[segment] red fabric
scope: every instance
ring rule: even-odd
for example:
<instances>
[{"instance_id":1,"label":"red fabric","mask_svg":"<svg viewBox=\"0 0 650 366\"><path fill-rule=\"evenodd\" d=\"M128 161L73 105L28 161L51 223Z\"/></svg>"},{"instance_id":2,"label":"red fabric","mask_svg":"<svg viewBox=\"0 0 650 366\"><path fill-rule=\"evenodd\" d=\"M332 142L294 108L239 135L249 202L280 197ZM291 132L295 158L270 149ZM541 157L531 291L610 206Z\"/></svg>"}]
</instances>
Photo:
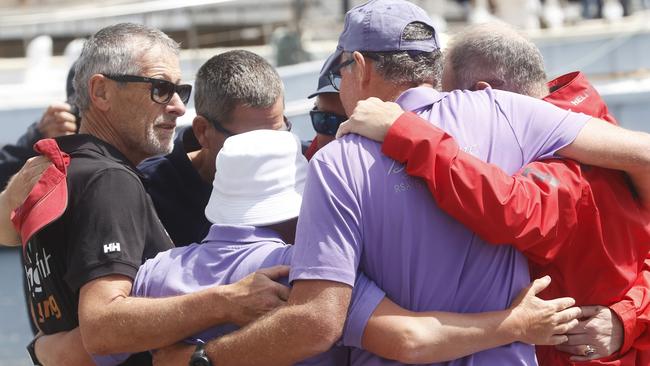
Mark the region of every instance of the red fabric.
<instances>
[{"instance_id":1,"label":"red fabric","mask_svg":"<svg viewBox=\"0 0 650 366\"><path fill-rule=\"evenodd\" d=\"M16 229L20 234L24 249L31 236L61 216L66 209L68 195L66 178L67 168L70 162L70 156L60 150L55 140L51 139L44 139L37 142L33 147L36 152L49 158L52 163L43 173L39 180L32 189L22 205L12 212L12 221Z\"/></svg>"},{"instance_id":2,"label":"red fabric","mask_svg":"<svg viewBox=\"0 0 650 366\"><path fill-rule=\"evenodd\" d=\"M391 127L382 147L384 153L394 159L405 163L408 174L425 179L439 207L466 225L487 241L497 244L504 243L513 244L530 259L533 277L550 274L554 281L541 295L544 299L572 295L579 305L601 304L610 306L624 322L625 338L621 352L608 359L582 363L571 363L567 355L546 347L539 347L538 354L540 365L649 365L650 333L647 329L650 318L650 260L646 259L650 250L650 213L642 208L631 192L624 173L599 168L582 166L572 161L552 160L531 163L514 176L509 176L496 166L484 162L460 150L453 138L411 113L404 113ZM591 90L581 73L563 79L580 85L561 88L546 99L552 101L562 98L575 98L568 90ZM605 104L596 93L572 105L574 111L608 111L592 104Z\"/></svg>"},{"instance_id":3,"label":"red fabric","mask_svg":"<svg viewBox=\"0 0 650 366\"><path fill-rule=\"evenodd\" d=\"M315 136L310 145L305 152L304 155L305 156L307 160L311 160L311 159L315 153L319 150L317 140L317 136L316 138Z\"/></svg>"},{"instance_id":4,"label":"red fabric","mask_svg":"<svg viewBox=\"0 0 650 366\"><path fill-rule=\"evenodd\" d=\"M557 106L564 109L582 113L602 119L614 124L618 125L618 122L610 114L606 105L599 94L586 78L584 74L580 72L573 72L561 76L551 81L547 85L552 92L544 98L544 100Z\"/></svg>"}]
</instances>

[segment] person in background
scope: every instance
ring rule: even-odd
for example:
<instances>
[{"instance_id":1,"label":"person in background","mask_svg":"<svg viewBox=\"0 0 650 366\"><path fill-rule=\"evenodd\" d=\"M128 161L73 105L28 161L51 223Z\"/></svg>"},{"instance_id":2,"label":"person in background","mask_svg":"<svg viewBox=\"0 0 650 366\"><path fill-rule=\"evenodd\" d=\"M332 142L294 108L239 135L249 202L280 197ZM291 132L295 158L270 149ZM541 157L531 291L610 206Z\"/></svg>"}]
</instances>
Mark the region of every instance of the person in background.
<instances>
[{"instance_id":1,"label":"person in background","mask_svg":"<svg viewBox=\"0 0 650 366\"><path fill-rule=\"evenodd\" d=\"M0 148L0 188L4 188L12 176L17 173L29 158L36 156L33 146L37 141L43 138L51 138L76 133L80 121L77 109L72 102L74 95L74 88L72 82L74 75L74 70L75 64L73 63L68 73L66 84L66 102L62 102L52 103L46 110L39 121L34 123L28 127L27 131L19 138L16 144L6 145Z\"/></svg>"},{"instance_id":2,"label":"person in background","mask_svg":"<svg viewBox=\"0 0 650 366\"><path fill-rule=\"evenodd\" d=\"M310 112L310 117L316 136L312 141L305 153L308 160L310 160L316 152L334 139L339 126L343 122L347 119L343 106L340 100L339 93L331 84L326 74L323 74L321 70L316 91L307 97L312 98L316 97L314 107ZM323 66L324 67L329 63L328 59Z\"/></svg>"}]
</instances>

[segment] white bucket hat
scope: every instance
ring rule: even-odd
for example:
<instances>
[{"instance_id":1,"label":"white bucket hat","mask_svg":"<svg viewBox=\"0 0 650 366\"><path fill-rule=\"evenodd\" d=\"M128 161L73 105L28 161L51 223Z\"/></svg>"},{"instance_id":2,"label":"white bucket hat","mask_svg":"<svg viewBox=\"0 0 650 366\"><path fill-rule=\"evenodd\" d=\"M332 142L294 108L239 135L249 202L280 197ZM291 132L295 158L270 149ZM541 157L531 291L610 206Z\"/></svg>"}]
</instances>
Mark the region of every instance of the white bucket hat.
<instances>
[{"instance_id":1,"label":"white bucket hat","mask_svg":"<svg viewBox=\"0 0 650 366\"><path fill-rule=\"evenodd\" d=\"M303 155L300 140L292 132L269 130L258 130L232 136L226 140L216 159L216 172L211 196L205 211L207 219L214 224L263 226L281 222L297 217L300 209L307 171L307 162Z\"/></svg>"}]
</instances>

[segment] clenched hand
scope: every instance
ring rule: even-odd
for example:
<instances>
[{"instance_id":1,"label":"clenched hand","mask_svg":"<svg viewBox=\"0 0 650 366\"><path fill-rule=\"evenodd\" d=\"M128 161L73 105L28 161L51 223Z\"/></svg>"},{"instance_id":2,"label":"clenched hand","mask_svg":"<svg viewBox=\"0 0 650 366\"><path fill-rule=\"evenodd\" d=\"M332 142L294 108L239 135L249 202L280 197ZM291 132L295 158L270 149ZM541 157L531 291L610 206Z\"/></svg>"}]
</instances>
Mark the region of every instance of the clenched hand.
<instances>
[{"instance_id":1,"label":"clenched hand","mask_svg":"<svg viewBox=\"0 0 650 366\"><path fill-rule=\"evenodd\" d=\"M275 281L280 278L288 276L289 272L289 266L276 266L257 271L245 277L239 281L233 284L225 286L225 290L230 304L231 318L234 323L241 326L245 325L272 310L285 304L290 292L289 288Z\"/></svg>"}]
</instances>

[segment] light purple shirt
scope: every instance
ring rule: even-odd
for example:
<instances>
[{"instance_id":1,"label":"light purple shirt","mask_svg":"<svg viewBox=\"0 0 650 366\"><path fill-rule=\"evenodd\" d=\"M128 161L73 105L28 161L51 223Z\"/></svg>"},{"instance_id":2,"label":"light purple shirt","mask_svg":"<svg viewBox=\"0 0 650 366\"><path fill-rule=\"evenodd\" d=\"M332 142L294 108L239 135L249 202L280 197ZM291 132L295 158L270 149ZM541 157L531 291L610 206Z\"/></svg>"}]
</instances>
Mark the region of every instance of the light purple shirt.
<instances>
[{"instance_id":1,"label":"light purple shirt","mask_svg":"<svg viewBox=\"0 0 650 366\"><path fill-rule=\"evenodd\" d=\"M316 154L311 161L299 220L290 280L320 279L353 284L358 270L362 271L400 305L414 311L482 312L505 309L530 280L527 263L522 255L510 246L489 245L437 207L424 182L407 175L404 166L381 154L381 144L356 135L350 135L331 143ZM454 136L463 150L513 173L530 161L551 156L559 149L572 142L589 117L568 112L541 101L519 95L489 89L477 92L459 91L441 94L430 88L415 88L405 92L397 101L403 108L417 113ZM475 354L447 364L456 365L536 365L533 346L516 343ZM352 362L358 365L397 365L361 350L353 350Z\"/></svg>"},{"instance_id":2,"label":"light purple shirt","mask_svg":"<svg viewBox=\"0 0 650 366\"><path fill-rule=\"evenodd\" d=\"M132 295L140 297L165 297L195 292L218 285L231 284L260 269L280 265L290 265L293 246L285 244L275 231L265 228L258 228L250 226L237 226L213 225L202 243L168 250L147 261L140 267L133 284ZM385 295L383 291L361 274L355 284L343 338L339 344L360 344L364 328L370 316ZM342 346L335 346L329 351L299 363L299 365L347 365L349 356L349 348ZM196 345L197 340L207 341L238 329L236 325L225 325L209 329L185 341ZM116 365L111 360L125 359L127 355L94 358L103 366Z\"/></svg>"}]
</instances>

